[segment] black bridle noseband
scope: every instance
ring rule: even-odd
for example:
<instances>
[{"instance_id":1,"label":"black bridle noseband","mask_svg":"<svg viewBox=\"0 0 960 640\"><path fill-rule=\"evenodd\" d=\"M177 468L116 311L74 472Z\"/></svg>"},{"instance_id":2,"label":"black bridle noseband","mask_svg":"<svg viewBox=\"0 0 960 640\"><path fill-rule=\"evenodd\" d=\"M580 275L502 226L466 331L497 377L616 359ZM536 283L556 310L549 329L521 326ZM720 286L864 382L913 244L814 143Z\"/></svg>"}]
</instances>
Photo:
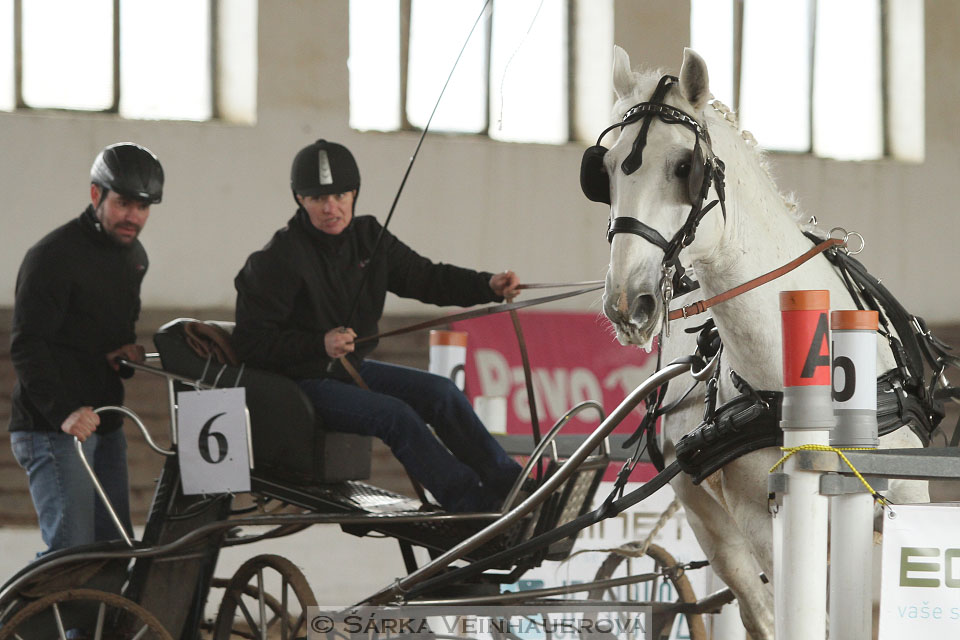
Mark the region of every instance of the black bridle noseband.
<instances>
[{"instance_id":1,"label":"black bridle noseband","mask_svg":"<svg viewBox=\"0 0 960 640\"><path fill-rule=\"evenodd\" d=\"M679 253L693 242L697 228L705 215L719 203L726 219L724 187L724 163L714 155L708 132L696 119L679 109L663 102L668 90L678 82L677 77L665 75L660 80L650 101L636 104L626 111L621 121L605 128L598 138L597 144L585 151L581 166L581 187L590 200L610 204L609 179L602 160L608 150L600 145L602 138L613 129L619 129L642 120L642 125L630 153L621 163L620 168L626 176L640 169L648 131L655 117L666 124L682 125L694 133L695 140L688 178L687 191L691 206L690 212L681 228L668 240L655 229L633 217L621 216L609 220L607 231L608 243L619 233L628 233L640 236L663 251L661 291L667 308L673 295L682 295L696 289L699 285L687 277L679 258ZM712 184L716 190L718 198L704 206Z\"/></svg>"}]
</instances>

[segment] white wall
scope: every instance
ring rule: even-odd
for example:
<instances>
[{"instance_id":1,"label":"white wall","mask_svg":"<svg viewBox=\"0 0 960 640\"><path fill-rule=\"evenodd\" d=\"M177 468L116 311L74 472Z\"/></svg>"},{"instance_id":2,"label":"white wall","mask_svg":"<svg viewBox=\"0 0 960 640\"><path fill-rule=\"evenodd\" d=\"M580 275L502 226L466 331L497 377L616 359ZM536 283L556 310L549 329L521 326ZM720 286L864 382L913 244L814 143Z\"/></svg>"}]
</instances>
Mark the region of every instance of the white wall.
<instances>
[{"instance_id":1,"label":"white wall","mask_svg":"<svg viewBox=\"0 0 960 640\"><path fill-rule=\"evenodd\" d=\"M130 138L156 151L168 173L164 202L155 208L143 237L152 261L143 292L145 306L228 307L234 303L233 277L249 253L263 245L295 210L288 189L289 162L300 147L321 136L341 142L353 149L364 176L358 211L385 217L417 139L416 133L359 133L348 130L347 2L340 0L261 0L259 12L259 68L258 119L255 127L212 123L125 121L109 115L0 114L0 192L6 194L0 248L0 306L11 306L17 269L26 249L47 231L78 213L86 203L89 165L100 147ZM428 134L390 228L417 250L431 258L491 270L513 268L528 282L602 278L606 268L605 208L584 200L577 181L582 144L555 146L498 143L475 137ZM960 96L960 44L955 34L960 21L960 4L950 0L926 1L926 162L917 166L894 162L844 163L803 156L772 156L782 189L796 191L804 208L829 226L841 225L863 232L869 245L863 260L918 314L934 322L960 321L960 307L953 278L960 265L953 228L953 189L960 174L960 113L953 107ZM669 0L617 0L616 38L638 62L676 72L688 37L688 4ZM392 300L388 311L431 313L418 303ZM597 295L573 300L565 307L598 310ZM838 60L837 73L848 72Z\"/></svg>"}]
</instances>

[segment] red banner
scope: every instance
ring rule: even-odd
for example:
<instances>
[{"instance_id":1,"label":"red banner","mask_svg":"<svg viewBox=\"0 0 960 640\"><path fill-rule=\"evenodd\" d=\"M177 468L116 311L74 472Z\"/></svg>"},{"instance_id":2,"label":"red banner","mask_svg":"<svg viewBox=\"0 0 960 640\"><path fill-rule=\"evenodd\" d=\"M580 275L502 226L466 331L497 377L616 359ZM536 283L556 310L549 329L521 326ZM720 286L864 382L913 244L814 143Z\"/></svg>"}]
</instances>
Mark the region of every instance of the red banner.
<instances>
[{"instance_id":1,"label":"red banner","mask_svg":"<svg viewBox=\"0 0 960 640\"><path fill-rule=\"evenodd\" d=\"M607 320L600 314L568 312L527 312L519 315L530 361L535 401L543 434L573 406L585 400L597 400L608 413L655 370L656 356L637 348L620 346ZM453 329L468 332L466 366L466 393L475 407L492 399L500 407L506 406L506 432L512 434L529 434L532 430L530 413L520 354L512 322L506 313L453 323ZM564 427L563 434L591 433L600 422L597 412L589 409L580 413ZM615 433L631 434L643 416L643 404L616 428ZM644 481L653 476L652 466L648 469L636 468L631 481Z\"/></svg>"}]
</instances>

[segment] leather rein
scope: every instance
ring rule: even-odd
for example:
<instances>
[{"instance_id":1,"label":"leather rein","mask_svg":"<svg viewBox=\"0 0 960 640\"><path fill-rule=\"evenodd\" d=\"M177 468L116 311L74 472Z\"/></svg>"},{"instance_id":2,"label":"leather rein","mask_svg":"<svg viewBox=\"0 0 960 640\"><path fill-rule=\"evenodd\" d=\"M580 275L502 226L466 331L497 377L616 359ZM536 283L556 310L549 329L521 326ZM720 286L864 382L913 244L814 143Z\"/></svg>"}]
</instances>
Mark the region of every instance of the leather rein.
<instances>
[{"instance_id":1,"label":"leather rein","mask_svg":"<svg viewBox=\"0 0 960 640\"><path fill-rule=\"evenodd\" d=\"M667 316L668 321L690 317L704 312L711 307L740 295L778 278L795 269L814 257L833 247L847 245L848 233L842 238L831 237L821 242L800 256L780 267L708 299L699 301L671 311Z\"/></svg>"}]
</instances>

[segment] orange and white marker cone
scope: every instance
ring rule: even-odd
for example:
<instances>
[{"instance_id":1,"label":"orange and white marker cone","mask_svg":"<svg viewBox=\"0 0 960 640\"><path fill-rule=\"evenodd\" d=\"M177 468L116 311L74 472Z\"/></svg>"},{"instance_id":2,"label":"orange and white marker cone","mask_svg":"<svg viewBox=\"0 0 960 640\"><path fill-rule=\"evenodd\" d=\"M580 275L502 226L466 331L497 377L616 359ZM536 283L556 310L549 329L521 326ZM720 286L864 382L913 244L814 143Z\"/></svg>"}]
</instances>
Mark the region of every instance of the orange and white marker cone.
<instances>
[{"instance_id":1,"label":"orange and white marker cone","mask_svg":"<svg viewBox=\"0 0 960 640\"><path fill-rule=\"evenodd\" d=\"M845 310L831 312L831 327L833 339L833 356L832 363L833 383L832 394L837 424L831 435L831 445L837 447L859 447L876 448L878 443L876 365L878 317L877 311Z\"/></svg>"},{"instance_id":2,"label":"orange and white marker cone","mask_svg":"<svg viewBox=\"0 0 960 640\"><path fill-rule=\"evenodd\" d=\"M844 492L830 496L830 533L831 547L834 551L829 567L830 637L852 640L868 640L872 639L872 592L864 586L873 582L873 497L859 484L849 493ZM833 396L837 424L831 435L830 442L833 447L874 448L878 445L876 365L878 317L877 311L844 310L831 312Z\"/></svg>"},{"instance_id":3,"label":"orange and white marker cone","mask_svg":"<svg viewBox=\"0 0 960 640\"><path fill-rule=\"evenodd\" d=\"M775 632L777 640L801 640L824 639L827 631L827 530L829 511L828 499L820 493L820 473L799 470L795 456L783 463L787 481L782 508L775 514L774 531L775 574L774 578ZM784 433L784 445L787 449L806 445L827 445L835 421L831 396L831 371L829 329L829 291L786 291L779 293L782 322L784 393L780 425Z\"/></svg>"}]
</instances>

